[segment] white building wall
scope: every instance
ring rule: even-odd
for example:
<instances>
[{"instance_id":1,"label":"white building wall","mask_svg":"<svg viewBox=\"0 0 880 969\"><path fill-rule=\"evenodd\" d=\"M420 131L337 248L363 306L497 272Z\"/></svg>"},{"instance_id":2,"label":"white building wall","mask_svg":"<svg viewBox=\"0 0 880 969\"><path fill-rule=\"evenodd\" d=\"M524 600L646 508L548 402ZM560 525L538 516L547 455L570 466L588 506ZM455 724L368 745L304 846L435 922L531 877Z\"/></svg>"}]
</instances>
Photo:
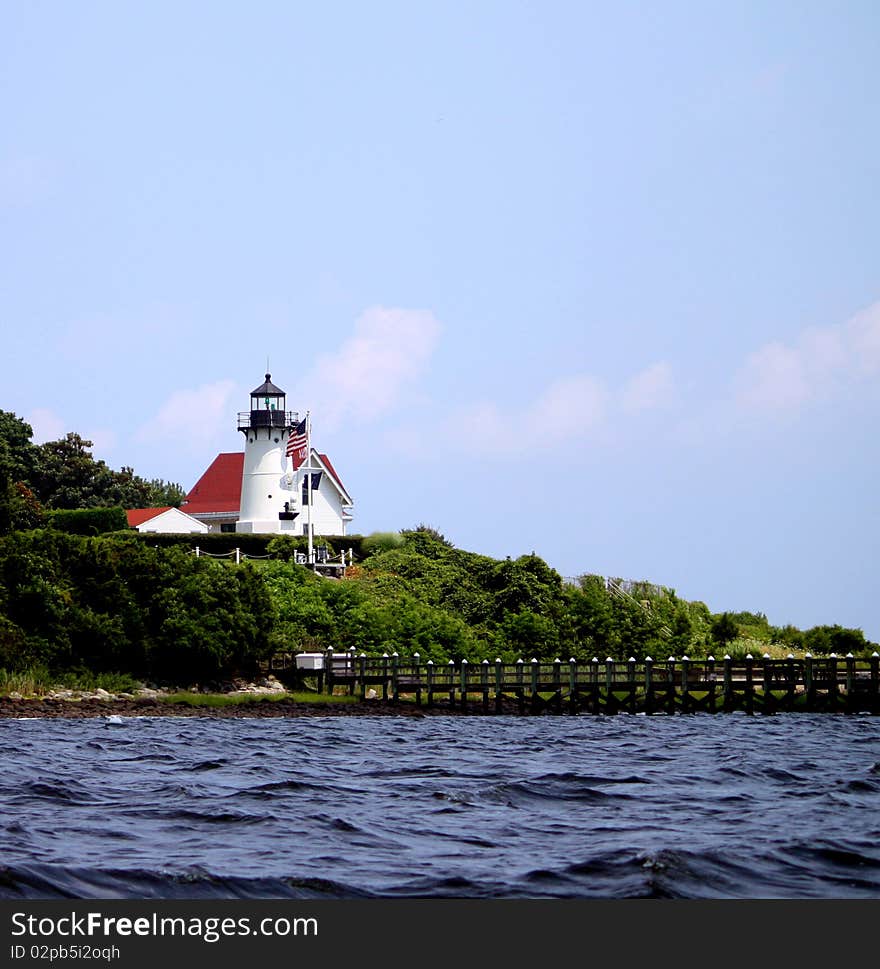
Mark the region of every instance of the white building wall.
<instances>
[{"instance_id":1,"label":"white building wall","mask_svg":"<svg viewBox=\"0 0 880 969\"><path fill-rule=\"evenodd\" d=\"M290 483L287 475L289 459L284 454L287 434L280 428L265 429L261 428L255 433L249 432L246 439L242 483L240 516L236 528L238 532L271 533L295 530L295 522L280 521L277 515L284 510L284 502L291 502L291 510L296 510L293 499L295 494L296 478Z\"/></svg>"},{"instance_id":2,"label":"white building wall","mask_svg":"<svg viewBox=\"0 0 880 969\"><path fill-rule=\"evenodd\" d=\"M321 477L319 489L312 492L312 522L314 535L339 536L346 534L345 527L346 523L343 517L343 509L337 490L329 480L329 474L325 471ZM307 534L304 530L309 521L309 511L307 505L302 505L297 507L300 513L297 523L296 534Z\"/></svg>"},{"instance_id":3,"label":"white building wall","mask_svg":"<svg viewBox=\"0 0 880 969\"><path fill-rule=\"evenodd\" d=\"M172 508L137 526L137 530L142 533L169 533L173 534L188 533L208 533L208 526L175 508Z\"/></svg>"}]
</instances>

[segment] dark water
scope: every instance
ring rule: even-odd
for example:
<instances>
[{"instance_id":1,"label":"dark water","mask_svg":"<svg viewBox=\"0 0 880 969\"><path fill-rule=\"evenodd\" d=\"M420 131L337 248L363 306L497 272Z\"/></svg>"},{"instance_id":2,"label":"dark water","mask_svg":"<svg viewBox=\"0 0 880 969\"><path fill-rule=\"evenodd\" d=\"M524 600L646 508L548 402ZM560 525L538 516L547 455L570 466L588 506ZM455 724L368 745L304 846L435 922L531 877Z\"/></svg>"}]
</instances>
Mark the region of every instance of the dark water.
<instances>
[{"instance_id":1,"label":"dark water","mask_svg":"<svg viewBox=\"0 0 880 969\"><path fill-rule=\"evenodd\" d=\"M739 716L488 717L253 719L0 720L0 897L200 898L497 897L880 898L880 717L791 714L767 718Z\"/></svg>"}]
</instances>

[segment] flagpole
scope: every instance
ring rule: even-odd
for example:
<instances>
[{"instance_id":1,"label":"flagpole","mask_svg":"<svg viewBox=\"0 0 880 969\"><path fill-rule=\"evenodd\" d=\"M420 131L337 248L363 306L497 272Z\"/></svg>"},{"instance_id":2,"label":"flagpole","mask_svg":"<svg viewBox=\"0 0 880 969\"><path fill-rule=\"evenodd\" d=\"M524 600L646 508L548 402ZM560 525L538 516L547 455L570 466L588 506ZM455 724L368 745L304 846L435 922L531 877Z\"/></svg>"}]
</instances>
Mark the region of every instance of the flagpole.
<instances>
[{"instance_id":1,"label":"flagpole","mask_svg":"<svg viewBox=\"0 0 880 969\"><path fill-rule=\"evenodd\" d=\"M308 508L307 512L308 520L307 524L308 530L308 561L310 565L314 564L313 555L313 534L312 511L312 497L311 450L310 436L311 430L310 411L307 411L306 418L307 473L307 486Z\"/></svg>"}]
</instances>

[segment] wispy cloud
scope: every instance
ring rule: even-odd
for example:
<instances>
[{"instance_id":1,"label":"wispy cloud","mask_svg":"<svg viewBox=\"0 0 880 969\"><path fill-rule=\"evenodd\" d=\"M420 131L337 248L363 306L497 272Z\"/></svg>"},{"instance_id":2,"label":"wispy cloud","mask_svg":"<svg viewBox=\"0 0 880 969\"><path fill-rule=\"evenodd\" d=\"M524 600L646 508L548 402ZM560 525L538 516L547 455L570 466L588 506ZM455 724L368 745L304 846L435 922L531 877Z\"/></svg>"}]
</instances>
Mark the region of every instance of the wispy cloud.
<instances>
[{"instance_id":1,"label":"wispy cloud","mask_svg":"<svg viewBox=\"0 0 880 969\"><path fill-rule=\"evenodd\" d=\"M28 413L24 418L33 428L33 442L37 444L60 440L73 429L65 419L49 408L36 408ZM112 453L118 440L117 433L110 428L86 428L76 431L84 440L92 442L91 452L95 457L107 460L107 456Z\"/></svg>"},{"instance_id":2,"label":"wispy cloud","mask_svg":"<svg viewBox=\"0 0 880 969\"><path fill-rule=\"evenodd\" d=\"M790 344L779 341L769 342L750 355L735 377L735 393L737 405L744 411L759 412L769 416L792 415L811 402L831 395L848 383L880 372L880 303L875 303L843 324L806 328Z\"/></svg>"},{"instance_id":3,"label":"wispy cloud","mask_svg":"<svg viewBox=\"0 0 880 969\"><path fill-rule=\"evenodd\" d=\"M851 318L845 326L846 337L854 355L858 371L863 375L871 376L880 372L880 302L876 302Z\"/></svg>"},{"instance_id":4,"label":"wispy cloud","mask_svg":"<svg viewBox=\"0 0 880 969\"><path fill-rule=\"evenodd\" d=\"M621 409L628 414L637 414L671 405L674 399L674 384L671 366L666 361L660 361L646 368L627 380L623 385L620 395Z\"/></svg>"},{"instance_id":5,"label":"wispy cloud","mask_svg":"<svg viewBox=\"0 0 880 969\"><path fill-rule=\"evenodd\" d=\"M33 432L33 443L39 444L60 439L66 434L67 428L63 419L55 412L47 408L36 408L28 413L25 417L26 422L31 425Z\"/></svg>"},{"instance_id":6,"label":"wispy cloud","mask_svg":"<svg viewBox=\"0 0 880 969\"><path fill-rule=\"evenodd\" d=\"M334 353L321 356L305 379L298 395L320 418L322 429L332 430L347 422L366 424L389 413L399 405L404 395L423 373L437 344L441 326L430 311L378 306L366 310L356 321L353 334Z\"/></svg>"},{"instance_id":7,"label":"wispy cloud","mask_svg":"<svg viewBox=\"0 0 880 969\"><path fill-rule=\"evenodd\" d=\"M525 417L525 424L529 434L542 435L547 441L563 441L583 436L604 421L607 412L609 395L604 383L593 376L583 374L560 378L550 384L532 405Z\"/></svg>"},{"instance_id":8,"label":"wispy cloud","mask_svg":"<svg viewBox=\"0 0 880 969\"><path fill-rule=\"evenodd\" d=\"M535 398L514 409L499 407L495 402L480 401L464 406L448 419L438 433L422 436L421 441L447 438L450 448L495 455L510 455L547 449L568 441L582 439L605 420L610 395L602 382L591 375L581 374L562 377L552 382ZM406 437L397 439L397 443L406 443ZM418 438L409 442L419 444Z\"/></svg>"},{"instance_id":9,"label":"wispy cloud","mask_svg":"<svg viewBox=\"0 0 880 969\"><path fill-rule=\"evenodd\" d=\"M238 385L234 381L226 379L194 388L181 389L173 392L155 415L138 429L135 439L142 443L171 442L179 439L181 428L192 428L198 432L201 441L211 441L224 433L230 421L230 415L236 411L236 396L239 392Z\"/></svg>"},{"instance_id":10,"label":"wispy cloud","mask_svg":"<svg viewBox=\"0 0 880 969\"><path fill-rule=\"evenodd\" d=\"M444 453L471 453L502 458L537 452L549 453L596 438L612 426L617 426L637 415L670 406L675 397L672 370L667 362L658 362L635 374L618 387L610 387L606 381L592 374L580 373L559 377L548 384L533 397L513 407L503 407L494 401L478 400L461 406L446 418L429 428L397 427L386 432L385 440L394 450L415 457L429 457Z\"/></svg>"}]
</instances>

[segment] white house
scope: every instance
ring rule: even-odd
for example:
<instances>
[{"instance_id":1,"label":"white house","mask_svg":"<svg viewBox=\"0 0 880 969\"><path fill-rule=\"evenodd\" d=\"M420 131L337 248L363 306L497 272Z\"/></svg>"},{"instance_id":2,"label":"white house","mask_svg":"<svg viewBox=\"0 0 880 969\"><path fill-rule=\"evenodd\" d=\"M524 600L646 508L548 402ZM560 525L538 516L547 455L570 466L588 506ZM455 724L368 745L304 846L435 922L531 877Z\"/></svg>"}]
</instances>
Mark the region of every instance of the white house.
<instances>
[{"instance_id":1,"label":"white house","mask_svg":"<svg viewBox=\"0 0 880 969\"><path fill-rule=\"evenodd\" d=\"M352 520L351 510L353 502L327 455L323 454L312 448L310 470L302 471L302 482L299 498L300 516L296 523L299 534L308 534L309 521L312 525L314 535L346 535L346 525ZM312 477L311 490L311 506L309 506L309 494L306 476L310 472Z\"/></svg>"},{"instance_id":2,"label":"white house","mask_svg":"<svg viewBox=\"0 0 880 969\"><path fill-rule=\"evenodd\" d=\"M137 530L142 533L206 533L210 530L207 525L188 514L175 507L151 508L127 510L126 514L129 527Z\"/></svg>"},{"instance_id":3,"label":"white house","mask_svg":"<svg viewBox=\"0 0 880 969\"><path fill-rule=\"evenodd\" d=\"M244 436L244 453L220 453L190 491L183 506L187 514L204 524L209 531L272 534L308 535L310 526L314 536L343 536L352 517L353 501L328 456L311 446L308 415L302 420L297 412L287 411L286 393L275 385L267 372L264 383L251 392L249 410L239 413L237 428Z\"/></svg>"},{"instance_id":4,"label":"white house","mask_svg":"<svg viewBox=\"0 0 880 969\"><path fill-rule=\"evenodd\" d=\"M220 453L214 460L189 493L183 507L187 514L205 525L208 532L234 532L240 515L242 481L245 463L243 453ZM352 518L353 501L328 456L313 448L311 455L312 492L311 519L315 536L341 536L347 534L347 527ZM305 470L300 468L302 485L292 506L297 513L289 534L307 535L309 519L308 497L305 479Z\"/></svg>"}]
</instances>

